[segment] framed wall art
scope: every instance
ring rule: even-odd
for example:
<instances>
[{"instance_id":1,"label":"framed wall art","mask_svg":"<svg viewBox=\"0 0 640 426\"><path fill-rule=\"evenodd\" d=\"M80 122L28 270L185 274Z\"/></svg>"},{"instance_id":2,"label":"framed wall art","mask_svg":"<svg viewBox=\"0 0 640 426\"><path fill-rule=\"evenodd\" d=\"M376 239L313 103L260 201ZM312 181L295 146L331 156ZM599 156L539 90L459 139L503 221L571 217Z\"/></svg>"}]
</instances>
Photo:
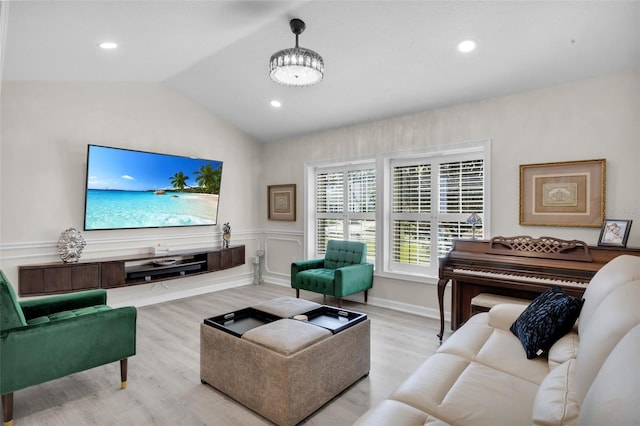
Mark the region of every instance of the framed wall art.
<instances>
[{"instance_id":1,"label":"framed wall art","mask_svg":"<svg viewBox=\"0 0 640 426\"><path fill-rule=\"evenodd\" d=\"M519 224L524 225L579 227L601 227L604 220L606 163L605 159L591 160L520 165L520 200Z\"/></svg>"},{"instance_id":2,"label":"framed wall art","mask_svg":"<svg viewBox=\"0 0 640 426\"><path fill-rule=\"evenodd\" d=\"M632 220L622 220L606 219L602 226L600 236L598 240L598 246L626 247L632 222Z\"/></svg>"},{"instance_id":3,"label":"framed wall art","mask_svg":"<svg viewBox=\"0 0 640 426\"><path fill-rule=\"evenodd\" d=\"M296 220L296 184L284 184L282 185L268 185L268 220L292 221Z\"/></svg>"}]
</instances>

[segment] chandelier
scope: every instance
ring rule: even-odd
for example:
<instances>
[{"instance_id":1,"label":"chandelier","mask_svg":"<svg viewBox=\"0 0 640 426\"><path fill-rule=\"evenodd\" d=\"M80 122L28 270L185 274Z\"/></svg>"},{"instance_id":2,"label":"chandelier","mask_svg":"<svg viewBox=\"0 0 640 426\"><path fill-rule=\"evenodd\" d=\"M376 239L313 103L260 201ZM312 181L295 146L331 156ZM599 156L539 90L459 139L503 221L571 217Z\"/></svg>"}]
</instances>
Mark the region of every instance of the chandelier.
<instances>
[{"instance_id":1,"label":"chandelier","mask_svg":"<svg viewBox=\"0 0 640 426\"><path fill-rule=\"evenodd\" d=\"M302 20L295 18L290 21L291 30L295 35L296 42L294 48L283 49L273 54L270 60L270 75L271 79L280 84L287 86L296 86L300 87L313 85L319 82L323 79L324 69L324 62L322 58L319 54L312 50L299 47L298 42L298 36L305 30L306 26Z\"/></svg>"}]
</instances>

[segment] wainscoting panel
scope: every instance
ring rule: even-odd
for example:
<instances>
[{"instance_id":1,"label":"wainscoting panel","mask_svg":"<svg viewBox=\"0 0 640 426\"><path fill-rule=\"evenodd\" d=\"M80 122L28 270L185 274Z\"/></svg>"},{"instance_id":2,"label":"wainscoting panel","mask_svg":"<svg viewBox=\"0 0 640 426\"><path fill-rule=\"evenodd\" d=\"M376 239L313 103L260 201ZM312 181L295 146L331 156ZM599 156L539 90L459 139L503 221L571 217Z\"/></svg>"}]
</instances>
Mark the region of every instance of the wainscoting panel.
<instances>
[{"instance_id":1,"label":"wainscoting panel","mask_svg":"<svg viewBox=\"0 0 640 426\"><path fill-rule=\"evenodd\" d=\"M264 236L265 258L265 268L264 273L265 281L286 286L290 285L290 276L291 262L303 260L303 234L299 233L295 234L291 233L275 233L265 232Z\"/></svg>"}]
</instances>

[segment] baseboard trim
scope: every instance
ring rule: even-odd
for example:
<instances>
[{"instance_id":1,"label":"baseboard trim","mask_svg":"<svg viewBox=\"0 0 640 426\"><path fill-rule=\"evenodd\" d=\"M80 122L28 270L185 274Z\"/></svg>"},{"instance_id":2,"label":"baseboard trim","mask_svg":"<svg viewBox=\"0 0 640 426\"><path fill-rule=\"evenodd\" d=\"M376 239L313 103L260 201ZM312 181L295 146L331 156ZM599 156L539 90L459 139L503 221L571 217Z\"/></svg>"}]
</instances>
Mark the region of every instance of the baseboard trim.
<instances>
[{"instance_id":1,"label":"baseboard trim","mask_svg":"<svg viewBox=\"0 0 640 426\"><path fill-rule=\"evenodd\" d=\"M392 310L411 314L432 319L440 320L440 315L439 310L432 308L400 302L392 300L373 297L369 297L368 302L370 305ZM449 313L445 312L445 321L449 321Z\"/></svg>"},{"instance_id":2,"label":"baseboard trim","mask_svg":"<svg viewBox=\"0 0 640 426\"><path fill-rule=\"evenodd\" d=\"M439 320L440 318L440 314L438 309L423 307L425 306L414 305L387 299L368 296L368 304L379 307L391 310L412 314L423 317ZM268 283L288 287L290 287L290 281L275 279L269 276ZM350 301L357 303L363 303L363 293L357 293L344 299ZM450 321L450 313L445 312L445 321Z\"/></svg>"}]
</instances>

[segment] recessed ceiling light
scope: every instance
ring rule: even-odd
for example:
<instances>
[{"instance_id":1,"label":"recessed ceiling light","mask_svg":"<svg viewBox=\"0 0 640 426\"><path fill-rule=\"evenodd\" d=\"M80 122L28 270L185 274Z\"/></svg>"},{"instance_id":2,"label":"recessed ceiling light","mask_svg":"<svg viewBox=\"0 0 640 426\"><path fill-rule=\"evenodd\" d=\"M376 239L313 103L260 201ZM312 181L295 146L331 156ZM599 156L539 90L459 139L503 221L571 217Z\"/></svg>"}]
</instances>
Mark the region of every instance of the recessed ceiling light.
<instances>
[{"instance_id":1,"label":"recessed ceiling light","mask_svg":"<svg viewBox=\"0 0 640 426\"><path fill-rule=\"evenodd\" d=\"M270 103L272 107L276 108L280 108L282 105L280 101L276 100L272 100Z\"/></svg>"},{"instance_id":2,"label":"recessed ceiling light","mask_svg":"<svg viewBox=\"0 0 640 426\"><path fill-rule=\"evenodd\" d=\"M476 41L469 39L468 40L464 40L459 43L458 45L458 49L460 52L467 53L472 51L476 49L477 45Z\"/></svg>"},{"instance_id":3,"label":"recessed ceiling light","mask_svg":"<svg viewBox=\"0 0 640 426\"><path fill-rule=\"evenodd\" d=\"M103 42L98 45L98 46L103 49L114 49L118 47L118 44L114 42Z\"/></svg>"}]
</instances>

